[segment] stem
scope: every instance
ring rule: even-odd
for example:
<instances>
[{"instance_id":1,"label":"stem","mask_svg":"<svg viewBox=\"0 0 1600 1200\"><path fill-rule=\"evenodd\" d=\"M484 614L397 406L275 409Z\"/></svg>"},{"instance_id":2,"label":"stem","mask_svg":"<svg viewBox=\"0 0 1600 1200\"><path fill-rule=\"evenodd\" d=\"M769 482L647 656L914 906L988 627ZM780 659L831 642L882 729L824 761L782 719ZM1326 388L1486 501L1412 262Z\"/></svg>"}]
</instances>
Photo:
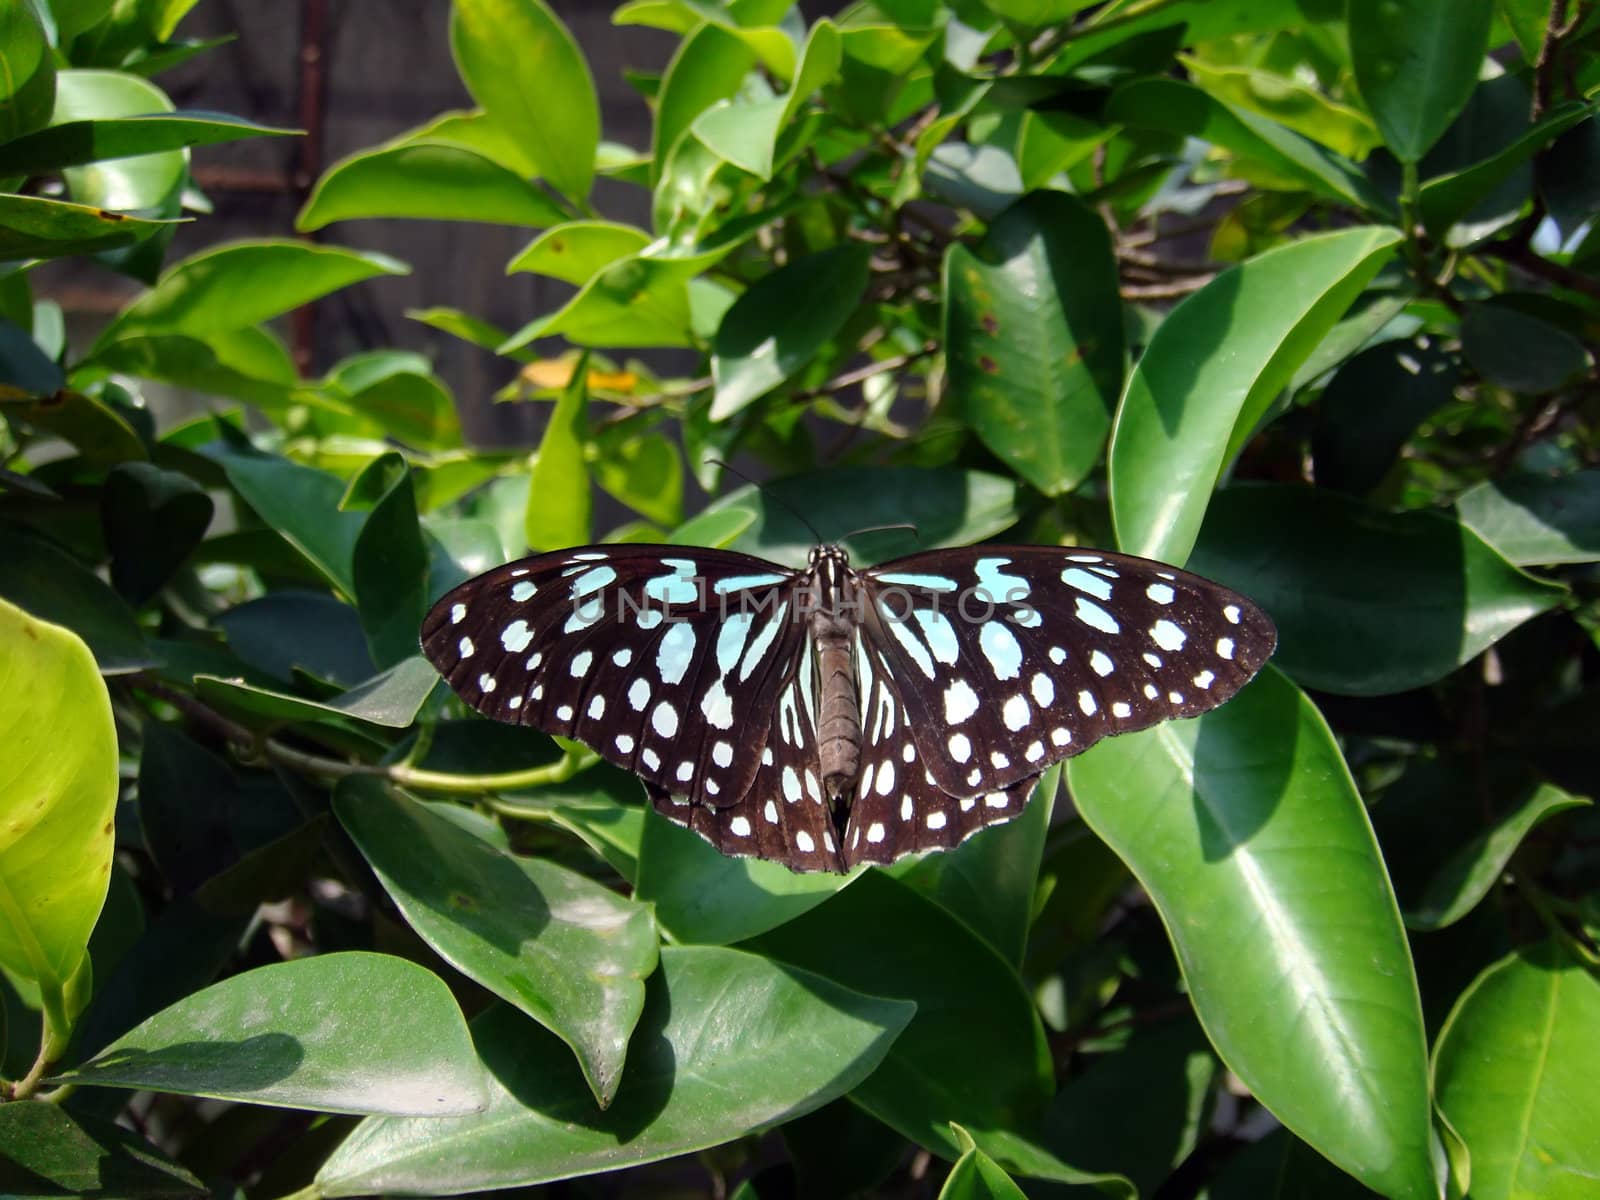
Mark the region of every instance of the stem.
<instances>
[{"instance_id":1,"label":"stem","mask_svg":"<svg viewBox=\"0 0 1600 1200\"><path fill-rule=\"evenodd\" d=\"M1425 252L1421 242L1420 219L1420 180L1417 162L1408 160L1402 163L1402 189L1400 199L1400 210L1404 239L1406 259L1418 284L1427 290L1429 281Z\"/></svg>"},{"instance_id":2,"label":"stem","mask_svg":"<svg viewBox=\"0 0 1600 1200\"><path fill-rule=\"evenodd\" d=\"M936 352L938 348L936 343L928 342L920 350L884 359L844 372L823 384L817 387L794 393L792 399L799 401L807 401L834 393L878 375L895 371Z\"/></svg>"}]
</instances>

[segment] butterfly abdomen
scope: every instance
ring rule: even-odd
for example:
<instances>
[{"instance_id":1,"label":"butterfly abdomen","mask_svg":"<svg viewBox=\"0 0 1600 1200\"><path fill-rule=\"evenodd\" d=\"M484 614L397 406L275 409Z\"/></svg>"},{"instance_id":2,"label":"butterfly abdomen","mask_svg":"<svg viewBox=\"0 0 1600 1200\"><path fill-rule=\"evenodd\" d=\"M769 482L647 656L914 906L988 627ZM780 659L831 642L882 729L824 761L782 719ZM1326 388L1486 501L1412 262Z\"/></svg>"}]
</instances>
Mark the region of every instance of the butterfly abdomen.
<instances>
[{"instance_id":1,"label":"butterfly abdomen","mask_svg":"<svg viewBox=\"0 0 1600 1200\"><path fill-rule=\"evenodd\" d=\"M818 676L818 710L819 766L825 793L835 808L849 803L859 774L862 731L853 647L853 626L847 619L835 612L819 611L811 615L809 630L816 657Z\"/></svg>"}]
</instances>

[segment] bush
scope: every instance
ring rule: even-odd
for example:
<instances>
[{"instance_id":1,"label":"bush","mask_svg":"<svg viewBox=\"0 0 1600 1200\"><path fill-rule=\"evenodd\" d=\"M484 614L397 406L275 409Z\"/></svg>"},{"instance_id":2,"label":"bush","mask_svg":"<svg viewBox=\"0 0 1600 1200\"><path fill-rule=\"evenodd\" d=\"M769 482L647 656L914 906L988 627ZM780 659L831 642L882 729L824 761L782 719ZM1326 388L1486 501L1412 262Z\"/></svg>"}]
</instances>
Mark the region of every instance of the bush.
<instances>
[{"instance_id":1,"label":"bush","mask_svg":"<svg viewBox=\"0 0 1600 1200\"><path fill-rule=\"evenodd\" d=\"M384 257L286 237L216 246L162 269L174 221L202 207L187 174L191 146L284 131L174 107L148 76L204 48L173 36L190 4L33 2L0 8L0 794L0 966L4 966L0 1187L18 1195L441 1194L550 1184L544 1195L1052 1195L1074 1184L1114 1196L1590 1196L1600 1167L1594 753L1600 482L1593 344L1600 310L1597 6L1538 0L1279 0L1247 5L1178 0L879 0L806 24L786 1L631 0L615 16L681 37L665 74L632 76L656 115L649 149L605 143L589 66L543 0L454 0L450 49L475 104L331 167L298 217L302 232L356 217L491 221L540 231L507 266L572 284L571 299L514 332L438 307L415 318L503 357L507 400L549 409L535 453L466 445L450 390L418 353L375 347L312 379L299 374L271 322L329 292L405 269ZM724 856L643 806L639 784L578 745L470 715L418 653L421 617L450 586L524 552L606 540L728 546L798 565L812 540L794 510L825 535L913 521L848 541L858 562L982 540L1109 547L1190 566L1259 600L1281 630L1275 665L1217 712L1106 741L1047 776L1023 818L945 852L837 879ZM35 262L81 255L149 284L86 348L66 346L61 308L29 285ZM648 229L605 219L591 203L597 174L649 193ZM158 429L142 399L149 384L202 394L208 415ZM697 369L663 378L642 352L686 348ZM728 476L730 460L773 480L761 490Z\"/></svg>"}]
</instances>

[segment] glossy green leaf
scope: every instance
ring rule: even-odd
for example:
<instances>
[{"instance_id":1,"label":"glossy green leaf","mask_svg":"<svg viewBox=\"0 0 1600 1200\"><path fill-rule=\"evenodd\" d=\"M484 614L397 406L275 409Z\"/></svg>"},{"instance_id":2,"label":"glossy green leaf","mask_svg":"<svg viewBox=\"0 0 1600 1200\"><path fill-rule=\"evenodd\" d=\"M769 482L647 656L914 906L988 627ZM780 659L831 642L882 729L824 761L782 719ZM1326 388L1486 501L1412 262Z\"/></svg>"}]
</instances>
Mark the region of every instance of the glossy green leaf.
<instances>
[{"instance_id":1,"label":"glossy green leaf","mask_svg":"<svg viewBox=\"0 0 1600 1200\"><path fill-rule=\"evenodd\" d=\"M867 286L869 254L866 247L853 243L794 260L762 278L738 298L724 316L713 341L712 370L716 391L710 414L713 421L727 419L790 378L809 361L845 326L860 302Z\"/></svg>"},{"instance_id":2,"label":"glossy green leaf","mask_svg":"<svg viewBox=\"0 0 1600 1200\"><path fill-rule=\"evenodd\" d=\"M1600 1174L1600 1144L1594 1137L1596 1105L1593 1083L1600 1059L1593 1031L1600 1023L1600 981L1557 945L1547 942L1526 948L1489 969L1463 994L1442 1032L1435 1051L1434 1082L1440 1108L1468 1147L1471 1158L1471 1196L1476 1200L1576 1200L1594 1194L1594 1181Z\"/></svg>"},{"instance_id":3,"label":"glossy green leaf","mask_svg":"<svg viewBox=\"0 0 1600 1200\"><path fill-rule=\"evenodd\" d=\"M69 388L44 396L31 403L6 406L4 411L38 430L54 434L68 442L81 453L86 464L101 468L132 460L144 460L149 456L143 441L124 415L105 401Z\"/></svg>"},{"instance_id":4,"label":"glossy green leaf","mask_svg":"<svg viewBox=\"0 0 1600 1200\"><path fill-rule=\"evenodd\" d=\"M339 510L345 487L335 476L275 456L258 453L243 445L216 443L205 451L223 467L232 486L259 517L286 539L336 588L350 598L356 594L352 565L355 544L364 523L362 515Z\"/></svg>"},{"instance_id":5,"label":"glossy green leaf","mask_svg":"<svg viewBox=\"0 0 1600 1200\"><path fill-rule=\"evenodd\" d=\"M638 433L614 429L603 432L599 439L600 455L593 467L594 480L602 489L646 518L662 526L675 526L681 521L683 509L683 463L674 440L660 433Z\"/></svg>"},{"instance_id":6,"label":"glossy green leaf","mask_svg":"<svg viewBox=\"0 0 1600 1200\"><path fill-rule=\"evenodd\" d=\"M1584 344L1561 327L1506 304L1490 302L1469 306L1461 324L1462 351L1469 362L1490 382L1526 395L1539 395L1558 390L1589 370L1595 360Z\"/></svg>"},{"instance_id":7,"label":"glossy green leaf","mask_svg":"<svg viewBox=\"0 0 1600 1200\"><path fill-rule=\"evenodd\" d=\"M362 1123L323 1165L316 1181L327 1198L389 1191L447 1194L526 1185L660 1160L718 1145L809 1111L843 1094L873 1072L911 1016L911 1005L856 993L817 976L729 949L668 947L661 951L660 968L647 983L647 999L624 1080L609 1110L599 1111L567 1047L509 1006L496 1006L473 1023L478 1053L492 1078L490 1108L481 1115L448 1121L375 1120Z\"/></svg>"},{"instance_id":8,"label":"glossy green leaf","mask_svg":"<svg viewBox=\"0 0 1600 1200\"><path fill-rule=\"evenodd\" d=\"M719 101L700 114L691 127L693 134L718 157L763 180L770 180L773 172L773 157L778 137L783 128L788 108L787 101L780 96L767 100L748 102Z\"/></svg>"},{"instance_id":9,"label":"glossy green leaf","mask_svg":"<svg viewBox=\"0 0 1600 1200\"><path fill-rule=\"evenodd\" d=\"M202 251L167 270L156 284L126 308L101 336L99 344L137 335L182 334L203 339L210 334L229 332L262 322L338 289L375 276L407 273L408 267L380 254L290 240L241 241Z\"/></svg>"},{"instance_id":10,"label":"glossy green leaf","mask_svg":"<svg viewBox=\"0 0 1600 1200\"><path fill-rule=\"evenodd\" d=\"M1521 566L1600 561L1600 471L1587 470L1555 477L1527 474L1486 481L1466 491L1455 502L1459 520L1512 563Z\"/></svg>"},{"instance_id":11,"label":"glossy green leaf","mask_svg":"<svg viewBox=\"0 0 1600 1200\"><path fill-rule=\"evenodd\" d=\"M75 201L113 210L157 209L181 184L187 172L188 156L184 149L178 148L91 161L63 170L69 192ZM98 118L134 117L174 111L173 103L162 90L143 78L120 71L90 70L66 70L58 73L56 103L51 122L53 127L91 123Z\"/></svg>"},{"instance_id":12,"label":"glossy green leaf","mask_svg":"<svg viewBox=\"0 0 1600 1200\"><path fill-rule=\"evenodd\" d=\"M753 944L767 954L866 993L916 1001L917 1014L876 1072L852 1091L853 1099L877 1118L923 1146L954 1159L961 1154L947 1123L956 1120L976 1131L1005 1130L1027 1124L1040 1111L1051 1090L1050 1062L1041 1026L1019 978L1003 959L950 915L882 872L868 870L824 905L763 935Z\"/></svg>"},{"instance_id":13,"label":"glossy green leaf","mask_svg":"<svg viewBox=\"0 0 1600 1200\"><path fill-rule=\"evenodd\" d=\"M571 383L564 389L550 415L531 472L524 527L527 544L536 551L583 545L590 541L592 494L584 447L587 437L586 357L573 372Z\"/></svg>"},{"instance_id":14,"label":"glossy green leaf","mask_svg":"<svg viewBox=\"0 0 1600 1200\"><path fill-rule=\"evenodd\" d=\"M1495 0L1348 0L1350 54L1358 86L1388 147L1403 161L1419 161L1464 107L1477 82L1486 52Z\"/></svg>"},{"instance_id":15,"label":"glossy green leaf","mask_svg":"<svg viewBox=\"0 0 1600 1200\"><path fill-rule=\"evenodd\" d=\"M1321 395L1311 441L1317 485L1355 494L1368 493L1381 483L1420 424L1452 399L1459 375L1456 356L1430 337L1423 336L1412 339L1385 341L1365 349L1341 365Z\"/></svg>"},{"instance_id":16,"label":"glossy green leaf","mask_svg":"<svg viewBox=\"0 0 1600 1200\"><path fill-rule=\"evenodd\" d=\"M1026 1195L994 1160L979 1148L964 1128L953 1123L952 1130L961 1149L961 1155L947 1177L939 1195L939 1200L1027 1200Z\"/></svg>"},{"instance_id":17,"label":"glossy green leaf","mask_svg":"<svg viewBox=\"0 0 1600 1200\"><path fill-rule=\"evenodd\" d=\"M1469 232L1459 238L1453 234L1450 227L1465 217L1518 167L1569 129L1592 116L1597 111L1594 105L1573 104L1562 107L1529 128L1508 145L1469 166L1429 180L1422 185L1419 208L1424 223L1431 235L1452 245L1478 240Z\"/></svg>"},{"instance_id":18,"label":"glossy green leaf","mask_svg":"<svg viewBox=\"0 0 1600 1200\"><path fill-rule=\"evenodd\" d=\"M127 604L87 566L25 527L0 525L0 596L41 619L63 625L86 642L102 674L123 674L152 665L154 659L134 614Z\"/></svg>"},{"instance_id":19,"label":"glossy green leaf","mask_svg":"<svg viewBox=\"0 0 1600 1200\"><path fill-rule=\"evenodd\" d=\"M401 454L390 452L370 462L352 482L342 507L348 511L357 499L369 509L354 544L351 560L355 599L375 665L387 669L417 654L420 624L432 599L429 588L430 554L420 525L410 468Z\"/></svg>"},{"instance_id":20,"label":"glossy green leaf","mask_svg":"<svg viewBox=\"0 0 1600 1200\"><path fill-rule=\"evenodd\" d=\"M856 562L865 564L919 551L978 542L1009 527L1017 521L1017 484L1002 476L953 468L878 467L840 468L786 477L757 488L749 486L731 491L708 506L707 513L736 509L754 514L754 519L731 547L800 568L818 540L844 543ZM916 527L916 535L897 530L845 537L854 530L903 521ZM812 532L794 515L802 512L817 532Z\"/></svg>"},{"instance_id":21,"label":"glossy green leaf","mask_svg":"<svg viewBox=\"0 0 1600 1200\"><path fill-rule=\"evenodd\" d=\"M68 987L85 960L87 944L106 897L114 850L112 820L118 789L117 737L108 693L88 648L71 632L0 600L0 744L7 748L0 760L0 939L0 966L40 985L48 1027L61 1039L70 1028Z\"/></svg>"},{"instance_id":22,"label":"glossy green leaf","mask_svg":"<svg viewBox=\"0 0 1600 1200\"><path fill-rule=\"evenodd\" d=\"M296 229L314 231L341 220L364 218L413 218L541 227L562 223L566 214L545 192L489 158L455 145L408 141L350 155L324 172L296 219Z\"/></svg>"},{"instance_id":23,"label":"glossy green leaf","mask_svg":"<svg viewBox=\"0 0 1600 1200\"><path fill-rule=\"evenodd\" d=\"M73 1196L91 1200L165 1200L210 1195L200 1180L138 1135L102 1119L83 1114L69 1114L57 1105L42 1103L10 1103L0 1107L0 1187L10 1196Z\"/></svg>"},{"instance_id":24,"label":"glossy green leaf","mask_svg":"<svg viewBox=\"0 0 1600 1200\"><path fill-rule=\"evenodd\" d=\"M1011 963L1020 968L1034 911L1040 862L1051 819L1060 772L1055 767L1044 773L1028 800L1023 814L982 837L972 837L949 851L903 860L888 869L890 873L958 918Z\"/></svg>"},{"instance_id":25,"label":"glossy green leaf","mask_svg":"<svg viewBox=\"0 0 1600 1200\"><path fill-rule=\"evenodd\" d=\"M600 130L600 115L594 84L583 54L564 25L542 0L459 0L452 8L451 45L463 82L494 124L517 144L543 177L573 200L582 200L589 194Z\"/></svg>"},{"instance_id":26,"label":"glossy green leaf","mask_svg":"<svg viewBox=\"0 0 1600 1200\"><path fill-rule=\"evenodd\" d=\"M207 493L188 476L143 462L130 462L119 465L107 475L101 499L101 518L111 559L111 581L120 593L136 604L145 602L161 588L200 542L210 524L215 506Z\"/></svg>"},{"instance_id":27,"label":"glossy green leaf","mask_svg":"<svg viewBox=\"0 0 1600 1200\"><path fill-rule=\"evenodd\" d=\"M1195 570L1239 589L1263 607L1279 626L1277 665L1304 686L1351 695L1379 695L1423 686L1447 675L1524 622L1563 601L1564 589L1517 571L1469 529L1436 512L1389 513L1321 489L1264 485L1229 489L1217 496L1189 565Z\"/></svg>"},{"instance_id":28,"label":"glossy green leaf","mask_svg":"<svg viewBox=\"0 0 1600 1200\"><path fill-rule=\"evenodd\" d=\"M793 872L781 864L755 858L725 856L697 835L647 809L644 816L635 881L637 897L653 904L662 929L676 941L689 944L724 945L754 937L810 911L861 875L840 875L829 872Z\"/></svg>"},{"instance_id":29,"label":"glossy green leaf","mask_svg":"<svg viewBox=\"0 0 1600 1200\"><path fill-rule=\"evenodd\" d=\"M1279 176L1332 201L1382 216L1392 207L1366 179L1355 164L1307 138L1256 113L1232 107L1195 86L1175 80L1146 78L1124 85L1113 94L1107 108L1107 118L1136 128L1159 130L1199 138L1266 167Z\"/></svg>"},{"instance_id":30,"label":"glossy green leaf","mask_svg":"<svg viewBox=\"0 0 1600 1200\"><path fill-rule=\"evenodd\" d=\"M217 614L213 619L237 659L274 679L294 684L315 680L314 689L319 695L330 685L352 686L372 676L376 670L366 646L358 614L353 607L322 589L308 591L284 586ZM214 664L202 661L197 673L210 673ZM222 674L250 675L235 665Z\"/></svg>"},{"instance_id":31,"label":"glossy green leaf","mask_svg":"<svg viewBox=\"0 0 1600 1200\"><path fill-rule=\"evenodd\" d=\"M531 179L539 175L539 169L512 131L508 130L483 109L447 111L391 141L390 146L409 144L453 146L470 151L503 167L521 179Z\"/></svg>"},{"instance_id":32,"label":"glossy green leaf","mask_svg":"<svg viewBox=\"0 0 1600 1200\"><path fill-rule=\"evenodd\" d=\"M1360 161L1381 143L1375 125L1365 113L1324 93L1313 81L1308 81L1264 67L1208 62L1197 55L1185 55L1180 60L1189 77L1209 94L1230 107L1250 111L1320 143L1344 158Z\"/></svg>"},{"instance_id":33,"label":"glossy green leaf","mask_svg":"<svg viewBox=\"0 0 1600 1200\"><path fill-rule=\"evenodd\" d=\"M1443 928L1461 919L1479 903L1500 878L1513 853L1535 827L1556 814L1591 804L1587 798L1573 796L1548 783L1528 791L1518 804L1450 857L1435 874L1420 897L1403 911L1408 927L1426 931Z\"/></svg>"},{"instance_id":34,"label":"glossy green leaf","mask_svg":"<svg viewBox=\"0 0 1600 1200\"><path fill-rule=\"evenodd\" d=\"M199 674L194 679L195 690L203 698L233 712L263 724L348 718L399 730L411 726L438 680L437 673L420 654L403 660L387 670L328 701L316 701L235 679Z\"/></svg>"},{"instance_id":35,"label":"glossy green leaf","mask_svg":"<svg viewBox=\"0 0 1600 1200\"><path fill-rule=\"evenodd\" d=\"M46 258L89 253L128 245L167 227L172 222L135 217L90 206L32 196L0 194L0 261L37 257Z\"/></svg>"},{"instance_id":36,"label":"glossy green leaf","mask_svg":"<svg viewBox=\"0 0 1600 1200\"><path fill-rule=\"evenodd\" d=\"M699 116L717 102L736 94L747 73L757 64L758 56L736 33L709 22L698 27L682 41L667 68L658 95L652 146L652 181L660 178L675 147Z\"/></svg>"},{"instance_id":37,"label":"glossy green leaf","mask_svg":"<svg viewBox=\"0 0 1600 1200\"><path fill-rule=\"evenodd\" d=\"M50 45L37 13L30 5L20 4L0 8L0 141L22 137L46 124L54 105L57 72Z\"/></svg>"},{"instance_id":38,"label":"glossy green leaf","mask_svg":"<svg viewBox=\"0 0 1600 1200\"><path fill-rule=\"evenodd\" d=\"M1003 462L1047 495L1058 495L1079 485L1099 459L1122 382L1125 354L1117 269L1105 223L1091 208L1062 192L1034 192L1000 214L974 251L953 243L945 262L945 347L950 389L969 426Z\"/></svg>"},{"instance_id":39,"label":"glossy green leaf","mask_svg":"<svg viewBox=\"0 0 1600 1200\"><path fill-rule=\"evenodd\" d=\"M983 6L1007 23L1030 29L1038 29L1064 21L1080 10L1092 6L1095 0L983 0Z\"/></svg>"},{"instance_id":40,"label":"glossy green leaf","mask_svg":"<svg viewBox=\"0 0 1600 1200\"><path fill-rule=\"evenodd\" d=\"M650 242L649 234L633 226L614 222L593 220L568 222L554 226L543 233L507 264L507 273L528 272L550 276L577 285L585 284L601 270L622 258L642 251Z\"/></svg>"},{"instance_id":41,"label":"glossy green leaf","mask_svg":"<svg viewBox=\"0 0 1600 1200\"><path fill-rule=\"evenodd\" d=\"M1127 861L1154 902L1171 937L1197 1014L1221 1057L1275 1116L1333 1161L1387 1197L1435 1196L1429 1155L1430 1109L1422 1018L1408 947L1371 827L1330 730L1307 698L1270 667L1230 703L1202 717L1106 740L1068 763L1069 782L1083 818Z\"/></svg>"},{"instance_id":42,"label":"glossy green leaf","mask_svg":"<svg viewBox=\"0 0 1600 1200\"><path fill-rule=\"evenodd\" d=\"M1228 270L1176 307L1160 326L1129 379L1111 436L1110 471L1112 511L1119 547L1128 552L1181 564L1191 550L1219 474L1259 425L1274 398L1394 250L1400 235L1391 229L1365 227L1303 238Z\"/></svg>"},{"instance_id":43,"label":"glossy green leaf","mask_svg":"<svg viewBox=\"0 0 1600 1200\"><path fill-rule=\"evenodd\" d=\"M122 373L214 395L232 397L252 403L271 413L284 412L298 378L286 349L267 329L253 327L221 334L211 334L202 339L178 335L137 336L107 344L93 353L92 364Z\"/></svg>"},{"instance_id":44,"label":"glossy green leaf","mask_svg":"<svg viewBox=\"0 0 1600 1200\"><path fill-rule=\"evenodd\" d=\"M1144 1030L1136 1029L1127 1044L1109 1052L1085 1056L1082 1068L1063 1084L1042 1120L1042 1140L1056 1153L1081 1166L1119 1173L1137 1184L1140 1196L1154 1196L1170 1173L1194 1151L1209 1121L1220 1068L1198 1025L1186 1014ZM1138 1111L1139 1120L1127 1121L1128 1111Z\"/></svg>"},{"instance_id":45,"label":"glossy green leaf","mask_svg":"<svg viewBox=\"0 0 1600 1200\"><path fill-rule=\"evenodd\" d=\"M40 348L27 331L10 321L0 318L0 391L9 396L14 392L29 396L42 397L51 396L63 386L64 378L61 368Z\"/></svg>"},{"instance_id":46,"label":"glossy green leaf","mask_svg":"<svg viewBox=\"0 0 1600 1200\"><path fill-rule=\"evenodd\" d=\"M258 124L244 119L222 114L177 111L54 122L51 126L0 146L0 172L28 173L195 146L216 144L252 137L293 135L298 131Z\"/></svg>"},{"instance_id":47,"label":"glossy green leaf","mask_svg":"<svg viewBox=\"0 0 1600 1200\"><path fill-rule=\"evenodd\" d=\"M552 863L506 854L414 802L388 792L376 780L352 780L343 783L335 802L337 815L413 928L451 965L532 1017L573 1048L596 1100L605 1107L617 1093L631 1034L645 1002L644 982L657 964L657 934L650 909Z\"/></svg>"},{"instance_id":48,"label":"glossy green leaf","mask_svg":"<svg viewBox=\"0 0 1600 1200\"><path fill-rule=\"evenodd\" d=\"M255 968L194 993L151 1017L82 1064L54 1078L83 1085L126 1087L328 1112L461 1115L484 1111L488 1090L461 1012L443 982L424 968L393 956L341 951Z\"/></svg>"},{"instance_id":49,"label":"glossy green leaf","mask_svg":"<svg viewBox=\"0 0 1600 1200\"><path fill-rule=\"evenodd\" d=\"M453 397L432 370L431 362L423 355L405 351L377 350L349 356L334 367L323 382L323 389L348 411L369 419L382 434L418 448L432 450L461 447L461 428ZM300 399L310 399L304 390L296 395Z\"/></svg>"}]
</instances>

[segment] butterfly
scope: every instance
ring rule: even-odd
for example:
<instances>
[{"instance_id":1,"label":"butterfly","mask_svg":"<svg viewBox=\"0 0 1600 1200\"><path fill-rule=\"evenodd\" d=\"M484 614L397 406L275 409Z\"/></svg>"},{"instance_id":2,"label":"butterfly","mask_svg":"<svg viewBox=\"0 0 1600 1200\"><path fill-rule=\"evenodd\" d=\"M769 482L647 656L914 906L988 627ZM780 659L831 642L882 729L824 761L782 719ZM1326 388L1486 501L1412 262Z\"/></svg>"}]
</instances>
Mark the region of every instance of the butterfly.
<instances>
[{"instance_id":1,"label":"butterfly","mask_svg":"<svg viewBox=\"0 0 1600 1200\"><path fill-rule=\"evenodd\" d=\"M777 860L795 871L840 870L958 844L981 829L1019 816L1043 769L1105 737L1204 713L1233 696L1264 664L1276 646L1275 626L1249 599L1205 579L1155 561L1095 550L993 545L924 552L866 569L854 569L840 546L817 546L800 572L734 551L621 543L559 551L522 559L469 580L439 599L422 624L423 651L460 697L483 715L584 741L603 758L640 776L656 811L696 832L726 854Z\"/></svg>"}]
</instances>

